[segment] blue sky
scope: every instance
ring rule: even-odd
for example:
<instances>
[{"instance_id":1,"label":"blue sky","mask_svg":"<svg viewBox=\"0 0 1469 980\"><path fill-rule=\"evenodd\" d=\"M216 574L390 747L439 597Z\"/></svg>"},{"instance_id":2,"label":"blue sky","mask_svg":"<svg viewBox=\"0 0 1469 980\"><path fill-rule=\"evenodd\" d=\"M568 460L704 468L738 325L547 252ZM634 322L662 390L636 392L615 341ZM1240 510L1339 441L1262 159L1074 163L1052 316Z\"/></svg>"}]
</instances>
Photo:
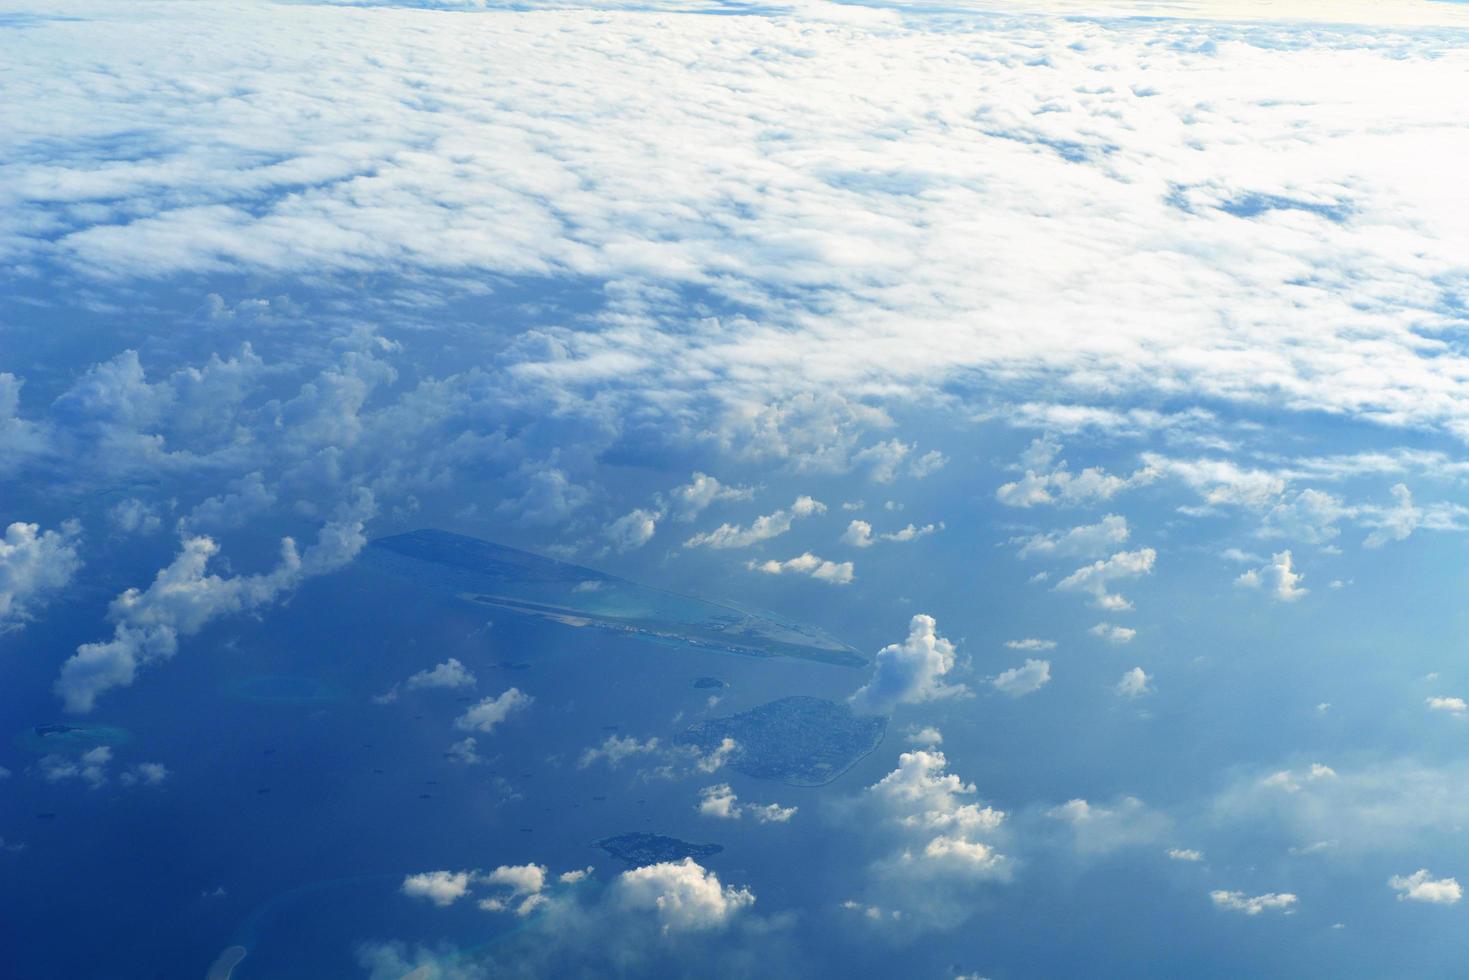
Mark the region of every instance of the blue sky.
<instances>
[{"instance_id":1,"label":"blue sky","mask_svg":"<svg viewBox=\"0 0 1469 980\"><path fill-rule=\"evenodd\" d=\"M1469 354L1462 338L1469 285L1469 130L1460 118L1469 16L1455 4L1058 3L884 4L63 3L0 6L7 61L0 180L0 699L17 730L50 720L124 724L135 737L89 759L0 747L0 856L45 906L84 872L115 902L137 887L170 929L198 911L111 852L35 826L35 811L85 810L120 841L142 805L181 814L229 778L181 733L256 648L276 673L320 673L346 694L325 716L396 739L402 759L511 759L559 802L577 780L602 780L698 839L729 839L726 859L628 873L574 849L572 830L487 778L473 791L543 815L480 854L462 822L363 862L390 887L352 892L350 916L254 947L236 976L266 976L288 947L357 976L823 973L863 966L911 976L1448 975L1463 955L1468 673L1463 665ZM548 628L498 625L560 674L492 678L471 635L444 641L479 677L466 683L434 650L386 650L356 677L288 633L302 622L349 623L360 552L372 537L439 527L819 625L875 661L859 674L712 663L740 680L721 701L692 700L667 651L621 653L615 670ZM819 794L745 780L667 754L675 726L791 690L890 714L884 746ZM217 951L256 907L309 884L305 866L243 870L199 944ZM487 702L484 728L454 727L460 709L432 691L463 687ZM619 724L619 751L571 723L591 703ZM99 931L126 971L145 959L119 920ZM401 598L403 622L438 630L426 609L459 621L429 600ZM370 877L346 851L321 879ZM371 701L397 683L416 707Z\"/></svg>"}]
</instances>

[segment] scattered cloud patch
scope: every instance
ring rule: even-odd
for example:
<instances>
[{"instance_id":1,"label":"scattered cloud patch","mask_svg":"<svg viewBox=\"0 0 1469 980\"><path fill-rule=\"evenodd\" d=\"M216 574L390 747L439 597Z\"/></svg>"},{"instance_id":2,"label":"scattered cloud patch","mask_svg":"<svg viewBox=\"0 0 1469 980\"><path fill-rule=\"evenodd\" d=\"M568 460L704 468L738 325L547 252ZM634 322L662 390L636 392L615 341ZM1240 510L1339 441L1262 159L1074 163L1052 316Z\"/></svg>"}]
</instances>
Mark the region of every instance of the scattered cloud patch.
<instances>
[{"instance_id":1,"label":"scattered cloud patch","mask_svg":"<svg viewBox=\"0 0 1469 980\"><path fill-rule=\"evenodd\" d=\"M749 527L724 523L712 531L696 534L685 541L684 548L706 547L721 549L743 548L785 534L797 519L826 513L826 506L812 497L803 495L797 498L789 509L781 509L757 518Z\"/></svg>"},{"instance_id":2,"label":"scattered cloud patch","mask_svg":"<svg viewBox=\"0 0 1469 980\"><path fill-rule=\"evenodd\" d=\"M1463 896L1462 888L1455 878L1449 877L1434 879L1427 869L1420 869L1410 875L1404 876L1396 875L1388 880L1389 887L1398 892L1398 901L1412 901L1433 904L1451 905L1459 902Z\"/></svg>"},{"instance_id":3,"label":"scattered cloud patch","mask_svg":"<svg viewBox=\"0 0 1469 980\"><path fill-rule=\"evenodd\" d=\"M783 561L771 560L747 563L748 568L769 575L780 575L788 573L808 576L814 579L836 585L848 585L854 580L854 563L849 561L845 562L834 562L820 558L808 552L794 558Z\"/></svg>"},{"instance_id":4,"label":"scattered cloud patch","mask_svg":"<svg viewBox=\"0 0 1469 980\"><path fill-rule=\"evenodd\" d=\"M1216 908L1242 913L1248 916L1256 916L1264 912L1277 912L1288 915L1293 914L1298 904L1298 896L1290 893L1266 893L1250 897L1240 891L1215 890L1210 892L1210 899Z\"/></svg>"},{"instance_id":5,"label":"scattered cloud patch","mask_svg":"<svg viewBox=\"0 0 1469 980\"><path fill-rule=\"evenodd\" d=\"M512 687L497 696L485 698L470 708L455 720L455 727L464 731L475 731L488 734L514 714L522 712L534 702L534 698L521 692L518 688Z\"/></svg>"},{"instance_id":6,"label":"scattered cloud patch","mask_svg":"<svg viewBox=\"0 0 1469 980\"><path fill-rule=\"evenodd\" d=\"M1157 554L1151 547L1133 551L1116 553L1104 560L1098 560L1077 570L1053 586L1056 591L1080 592L1090 594L1094 607L1115 611L1132 609L1131 602L1110 590L1112 583L1152 573Z\"/></svg>"},{"instance_id":7,"label":"scattered cloud patch","mask_svg":"<svg viewBox=\"0 0 1469 980\"><path fill-rule=\"evenodd\" d=\"M1049 661L1037 659L1027 659L1022 666L1005 670L991 680L991 685L999 692L1014 699L1037 691L1051 680Z\"/></svg>"},{"instance_id":8,"label":"scattered cloud patch","mask_svg":"<svg viewBox=\"0 0 1469 980\"><path fill-rule=\"evenodd\" d=\"M1295 602L1310 591L1299 584L1305 577L1294 570L1292 552L1286 550L1272 555L1270 562L1256 569L1247 570L1234 581L1238 587L1264 590L1274 599L1284 602Z\"/></svg>"}]
</instances>

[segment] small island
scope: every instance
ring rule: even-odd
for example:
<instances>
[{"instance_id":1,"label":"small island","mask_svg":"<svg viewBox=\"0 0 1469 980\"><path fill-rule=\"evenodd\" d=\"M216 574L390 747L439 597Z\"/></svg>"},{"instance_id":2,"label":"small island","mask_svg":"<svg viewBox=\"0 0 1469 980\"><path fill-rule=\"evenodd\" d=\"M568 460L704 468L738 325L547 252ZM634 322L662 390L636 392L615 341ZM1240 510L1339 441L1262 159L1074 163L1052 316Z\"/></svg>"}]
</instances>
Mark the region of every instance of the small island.
<instances>
[{"instance_id":1,"label":"small island","mask_svg":"<svg viewBox=\"0 0 1469 980\"><path fill-rule=\"evenodd\" d=\"M757 778L775 780L794 786L810 787L828 784L880 745L887 725L886 717L856 715L847 704L814 697L794 696L771 702L738 714L694 723L679 739L707 753L716 750L727 737L738 745L728 763L737 772Z\"/></svg>"},{"instance_id":2,"label":"small island","mask_svg":"<svg viewBox=\"0 0 1469 980\"><path fill-rule=\"evenodd\" d=\"M699 689L721 689L726 686L725 682L719 678L708 676L704 676L696 679L693 683L694 688Z\"/></svg>"},{"instance_id":3,"label":"small island","mask_svg":"<svg viewBox=\"0 0 1469 980\"><path fill-rule=\"evenodd\" d=\"M696 844L669 837L643 832L633 832L610 837L597 841L595 845L632 868L667 862L679 861L687 857L699 860L719 853L725 848L717 844Z\"/></svg>"}]
</instances>

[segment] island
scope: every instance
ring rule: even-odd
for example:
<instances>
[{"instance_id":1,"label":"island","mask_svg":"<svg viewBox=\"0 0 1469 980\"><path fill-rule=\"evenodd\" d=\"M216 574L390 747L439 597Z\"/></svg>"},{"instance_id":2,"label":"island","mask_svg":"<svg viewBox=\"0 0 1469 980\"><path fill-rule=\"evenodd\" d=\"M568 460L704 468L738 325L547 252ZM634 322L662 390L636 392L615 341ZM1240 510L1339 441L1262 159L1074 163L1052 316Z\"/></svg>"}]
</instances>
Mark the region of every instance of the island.
<instances>
[{"instance_id":1,"label":"island","mask_svg":"<svg viewBox=\"0 0 1469 980\"><path fill-rule=\"evenodd\" d=\"M679 839L645 832L631 832L598 840L594 845L632 868L661 863L679 861L686 857L700 860L719 853L724 849L722 845L690 843Z\"/></svg>"},{"instance_id":2,"label":"island","mask_svg":"<svg viewBox=\"0 0 1469 980\"><path fill-rule=\"evenodd\" d=\"M858 715L846 704L809 696L794 696L767 703L738 714L695 722L678 739L707 753L717 750L727 738L737 744L727 764L736 771L755 778L779 781L793 786L810 787L829 784L881 744L888 723L885 716Z\"/></svg>"},{"instance_id":3,"label":"island","mask_svg":"<svg viewBox=\"0 0 1469 980\"><path fill-rule=\"evenodd\" d=\"M694 688L699 689L722 689L727 685L720 678L705 676L696 679L693 683Z\"/></svg>"},{"instance_id":4,"label":"island","mask_svg":"<svg viewBox=\"0 0 1469 980\"><path fill-rule=\"evenodd\" d=\"M858 668L869 662L859 652L816 628L720 602L688 596L636 583L574 564L462 535L427 529L374 540L364 554L363 564L454 595L469 602L518 615L539 618L576 628L601 630L661 643L753 657L788 657Z\"/></svg>"}]
</instances>

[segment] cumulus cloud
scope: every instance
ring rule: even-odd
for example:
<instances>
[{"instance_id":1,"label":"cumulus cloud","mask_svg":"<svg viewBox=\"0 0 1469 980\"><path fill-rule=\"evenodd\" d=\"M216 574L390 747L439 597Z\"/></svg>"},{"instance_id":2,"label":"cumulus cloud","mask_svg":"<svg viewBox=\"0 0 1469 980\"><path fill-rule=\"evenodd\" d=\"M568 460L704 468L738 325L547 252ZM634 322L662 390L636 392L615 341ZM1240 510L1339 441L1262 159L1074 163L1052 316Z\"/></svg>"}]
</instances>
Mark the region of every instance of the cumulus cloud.
<instances>
[{"instance_id":1,"label":"cumulus cloud","mask_svg":"<svg viewBox=\"0 0 1469 980\"><path fill-rule=\"evenodd\" d=\"M1023 665L1003 671L991 680L991 685L999 692L1014 699L1037 691L1051 680L1050 661L1038 659L1027 659Z\"/></svg>"},{"instance_id":2,"label":"cumulus cloud","mask_svg":"<svg viewBox=\"0 0 1469 980\"><path fill-rule=\"evenodd\" d=\"M1425 703L1430 710L1448 713L1455 715L1464 715L1469 709L1469 704L1462 698L1454 696L1431 696L1425 699Z\"/></svg>"},{"instance_id":3,"label":"cumulus cloud","mask_svg":"<svg viewBox=\"0 0 1469 980\"><path fill-rule=\"evenodd\" d=\"M874 535L871 524L865 521L853 519L840 539L843 543L860 548L867 548L880 541L899 542L908 542L934 533L937 528L933 523L918 527L911 523L897 531Z\"/></svg>"},{"instance_id":4,"label":"cumulus cloud","mask_svg":"<svg viewBox=\"0 0 1469 980\"><path fill-rule=\"evenodd\" d=\"M450 657L444 662L411 675L403 683L401 687L408 690L433 689L454 689L474 686L477 681L475 675L456 658ZM372 698L376 703L387 704L397 700L400 686L396 685L386 693Z\"/></svg>"},{"instance_id":5,"label":"cumulus cloud","mask_svg":"<svg viewBox=\"0 0 1469 980\"><path fill-rule=\"evenodd\" d=\"M927 726L910 730L906 740L911 744L928 747L940 746L943 742L943 736L939 729L932 726Z\"/></svg>"},{"instance_id":6,"label":"cumulus cloud","mask_svg":"<svg viewBox=\"0 0 1469 980\"><path fill-rule=\"evenodd\" d=\"M1202 861L1204 856L1202 852L1196 849L1184 848L1171 848L1166 851L1167 857L1171 860L1183 862L1194 863Z\"/></svg>"},{"instance_id":7,"label":"cumulus cloud","mask_svg":"<svg viewBox=\"0 0 1469 980\"><path fill-rule=\"evenodd\" d=\"M133 785L156 786L163 784L172 774L162 763L144 762L132 766L119 777L123 784L129 786Z\"/></svg>"},{"instance_id":8,"label":"cumulus cloud","mask_svg":"<svg viewBox=\"0 0 1469 980\"><path fill-rule=\"evenodd\" d=\"M1043 557L1069 557L1092 558L1104 556L1126 542L1131 534L1126 518L1113 514L1108 514L1095 524L1078 526L1064 531L1056 531L1012 539L1012 543L1019 543L1018 555L1022 558Z\"/></svg>"},{"instance_id":9,"label":"cumulus cloud","mask_svg":"<svg viewBox=\"0 0 1469 980\"><path fill-rule=\"evenodd\" d=\"M1337 522L1354 514L1354 510L1344 505L1341 499L1329 493L1309 488L1300 491L1293 497L1275 504L1265 515L1258 535L1263 538L1285 538L1310 544L1325 545L1340 534Z\"/></svg>"},{"instance_id":10,"label":"cumulus cloud","mask_svg":"<svg viewBox=\"0 0 1469 980\"><path fill-rule=\"evenodd\" d=\"M1092 604L1098 608L1116 611L1132 609L1132 603L1122 596L1110 591L1112 583L1152 573L1157 553L1151 547L1133 551L1119 552L1104 560L1098 560L1077 570L1056 584L1055 590L1087 593L1093 597Z\"/></svg>"},{"instance_id":11,"label":"cumulus cloud","mask_svg":"<svg viewBox=\"0 0 1469 980\"><path fill-rule=\"evenodd\" d=\"M605 535L619 551L627 551L639 548L651 540L656 532L658 522L662 516L662 512L645 508L637 508L610 523L604 530Z\"/></svg>"},{"instance_id":12,"label":"cumulus cloud","mask_svg":"<svg viewBox=\"0 0 1469 980\"><path fill-rule=\"evenodd\" d=\"M742 501L751 499L755 491L749 487L725 485L715 477L699 472L694 472L689 483L678 487L670 492L676 519L682 521L691 521L712 504L719 501Z\"/></svg>"},{"instance_id":13,"label":"cumulus cloud","mask_svg":"<svg viewBox=\"0 0 1469 980\"><path fill-rule=\"evenodd\" d=\"M1153 693L1152 678L1140 667L1134 667L1124 673L1122 677L1114 687L1114 692L1120 697L1132 699Z\"/></svg>"},{"instance_id":14,"label":"cumulus cloud","mask_svg":"<svg viewBox=\"0 0 1469 980\"><path fill-rule=\"evenodd\" d=\"M804 495L797 498L789 509L779 509L768 515L760 516L748 527L726 523L711 531L697 534L684 541L685 548L708 547L719 549L741 548L782 535L788 531L796 519L825 513L826 506L810 497Z\"/></svg>"},{"instance_id":15,"label":"cumulus cloud","mask_svg":"<svg viewBox=\"0 0 1469 980\"><path fill-rule=\"evenodd\" d=\"M522 865L502 865L485 875L477 875L475 879L477 884L488 886L493 893L479 900L478 905L482 910L494 912L513 911L516 915L524 917L548 901L542 893L546 886L548 869L543 865L526 864Z\"/></svg>"},{"instance_id":16,"label":"cumulus cloud","mask_svg":"<svg viewBox=\"0 0 1469 980\"><path fill-rule=\"evenodd\" d=\"M1024 508L1047 504L1076 505L1096 500L1108 500L1127 489L1153 482L1159 474L1155 469L1146 467L1124 477L1109 473L1101 467L1091 467L1074 474L1065 460L1058 459L1061 445L1049 436L1035 439L1020 458L1026 473L1021 479L1003 484L996 490L996 499L1004 505Z\"/></svg>"},{"instance_id":17,"label":"cumulus cloud","mask_svg":"<svg viewBox=\"0 0 1469 980\"><path fill-rule=\"evenodd\" d=\"M849 561L839 563L822 559L808 552L794 558L783 561L769 560L762 562L748 562L748 568L769 575L779 575L789 573L800 574L835 585L847 585L854 579L854 563Z\"/></svg>"},{"instance_id":18,"label":"cumulus cloud","mask_svg":"<svg viewBox=\"0 0 1469 980\"><path fill-rule=\"evenodd\" d=\"M1210 898L1216 908L1243 913L1248 916L1255 916L1268 911L1279 912L1286 915L1293 914L1298 903L1298 897L1290 893L1266 893L1249 897L1242 891L1215 890L1210 892Z\"/></svg>"},{"instance_id":19,"label":"cumulus cloud","mask_svg":"<svg viewBox=\"0 0 1469 980\"><path fill-rule=\"evenodd\" d=\"M1235 583L1239 588L1264 589L1273 598L1282 602L1295 602L1310 591L1300 585L1304 575L1294 570L1292 553L1289 549L1272 555L1270 562L1256 569L1248 570L1236 578Z\"/></svg>"},{"instance_id":20,"label":"cumulus cloud","mask_svg":"<svg viewBox=\"0 0 1469 980\"><path fill-rule=\"evenodd\" d=\"M1435 880L1427 869L1420 869L1410 875L1395 875L1388 880L1389 887L1398 892L1398 900L1447 905L1457 904L1462 898L1462 888L1455 878L1449 877Z\"/></svg>"},{"instance_id":21,"label":"cumulus cloud","mask_svg":"<svg viewBox=\"0 0 1469 980\"><path fill-rule=\"evenodd\" d=\"M491 733L511 715L525 710L534 702L534 698L521 692L518 688L512 687L497 696L485 698L467 710L455 720L455 727L461 730Z\"/></svg>"},{"instance_id":22,"label":"cumulus cloud","mask_svg":"<svg viewBox=\"0 0 1469 980\"><path fill-rule=\"evenodd\" d=\"M456 658L451 657L442 663L411 675L403 684L408 690L431 688L453 689L474 686L476 682L475 675Z\"/></svg>"},{"instance_id":23,"label":"cumulus cloud","mask_svg":"<svg viewBox=\"0 0 1469 980\"><path fill-rule=\"evenodd\" d=\"M0 634L19 628L56 593L65 588L82 564L78 553L81 531L80 523L68 520L57 530L42 531L36 523L11 522L0 539Z\"/></svg>"},{"instance_id":24,"label":"cumulus cloud","mask_svg":"<svg viewBox=\"0 0 1469 980\"><path fill-rule=\"evenodd\" d=\"M1034 638L1024 638L1026 639L1006 641L1004 645L1009 649L1027 651L1045 651L1053 649L1057 646L1056 641Z\"/></svg>"},{"instance_id":25,"label":"cumulus cloud","mask_svg":"<svg viewBox=\"0 0 1469 980\"><path fill-rule=\"evenodd\" d=\"M1406 540L1424 521L1424 511L1415 505L1411 491L1405 484L1399 483L1390 488L1394 503L1392 507L1382 512L1375 520L1376 528L1364 540L1364 545L1369 548L1378 548L1390 542Z\"/></svg>"},{"instance_id":26,"label":"cumulus cloud","mask_svg":"<svg viewBox=\"0 0 1469 980\"><path fill-rule=\"evenodd\" d=\"M647 755L656 752L659 747L659 739L650 738L642 742L631 736L609 735L600 746L589 748L583 752L578 762L578 768L588 768L599 760L605 760L609 767L615 768L628 758L638 755Z\"/></svg>"},{"instance_id":27,"label":"cumulus cloud","mask_svg":"<svg viewBox=\"0 0 1469 980\"><path fill-rule=\"evenodd\" d=\"M871 679L851 697L851 702L858 710L884 714L899 703L914 703L963 695L968 691L962 684L946 684L943 679L955 666L956 652L953 644L938 633L935 618L921 613L911 618L908 637L902 642L888 645L877 653Z\"/></svg>"},{"instance_id":28,"label":"cumulus cloud","mask_svg":"<svg viewBox=\"0 0 1469 980\"><path fill-rule=\"evenodd\" d=\"M777 804L741 804L729 784L718 784L700 789L700 801L696 809L702 816L730 820L739 819L747 813L760 823L786 823L797 813L797 807L783 807Z\"/></svg>"},{"instance_id":29,"label":"cumulus cloud","mask_svg":"<svg viewBox=\"0 0 1469 980\"><path fill-rule=\"evenodd\" d=\"M468 894L472 873L467 871L454 872L442 870L419 873L406 876L400 888L404 895L417 898L422 898L442 907L447 907Z\"/></svg>"},{"instance_id":30,"label":"cumulus cloud","mask_svg":"<svg viewBox=\"0 0 1469 980\"><path fill-rule=\"evenodd\" d=\"M528 463L521 468L520 481L524 489L520 496L502 501L497 507L497 511L513 515L526 524L544 526L563 523L591 500L591 493L585 487L575 484L563 469L555 465L541 466Z\"/></svg>"},{"instance_id":31,"label":"cumulus cloud","mask_svg":"<svg viewBox=\"0 0 1469 980\"><path fill-rule=\"evenodd\" d=\"M1088 629L1088 633L1114 645L1121 645L1129 643L1136 637L1137 631L1133 628L1102 622Z\"/></svg>"},{"instance_id":32,"label":"cumulus cloud","mask_svg":"<svg viewBox=\"0 0 1469 980\"><path fill-rule=\"evenodd\" d=\"M109 608L109 618L115 625L113 639L81 645L63 667L54 688L71 712L90 712L98 697L112 688L131 685L139 668L167 660L177 652L180 639L194 635L217 617L261 608L310 577L328 573L351 561L366 543L363 527L376 510L371 493L363 490L319 531L316 543L299 553L293 538L282 539L279 563L270 572L226 578L208 573L208 564L220 548L207 536L185 536L178 557L159 572L146 590L130 588L115 599Z\"/></svg>"},{"instance_id":33,"label":"cumulus cloud","mask_svg":"<svg viewBox=\"0 0 1469 980\"><path fill-rule=\"evenodd\" d=\"M648 912L655 916L665 933L682 931L715 929L723 927L743 910L755 904L755 896L747 889L723 885L715 873L706 869L689 857L681 861L653 864L623 872L614 884L616 900L625 908Z\"/></svg>"},{"instance_id":34,"label":"cumulus cloud","mask_svg":"<svg viewBox=\"0 0 1469 980\"><path fill-rule=\"evenodd\" d=\"M106 783L108 779L108 768L113 758L113 750L107 746L98 746L83 753L75 760L54 754L43 757L38 764L42 777L48 782L62 782L74 779L82 780L95 789Z\"/></svg>"},{"instance_id":35,"label":"cumulus cloud","mask_svg":"<svg viewBox=\"0 0 1469 980\"><path fill-rule=\"evenodd\" d=\"M144 535L156 533L162 526L162 521L155 506L135 497L131 497L118 502L108 510L108 522L115 532L122 535L140 534Z\"/></svg>"},{"instance_id":36,"label":"cumulus cloud","mask_svg":"<svg viewBox=\"0 0 1469 980\"><path fill-rule=\"evenodd\" d=\"M258 515L269 510L277 502L277 496L266 486L262 472L257 471L233 482L228 492L208 498L195 506L185 519L186 525L191 530L231 529L241 527Z\"/></svg>"},{"instance_id":37,"label":"cumulus cloud","mask_svg":"<svg viewBox=\"0 0 1469 980\"><path fill-rule=\"evenodd\" d=\"M898 766L866 791L901 838L899 850L879 863L881 873L907 878L982 881L1007 879L1011 872L1011 860L996 849L997 836L1006 814L977 802L964 802L976 794L976 788L947 770L947 759L940 750L917 750L900 754Z\"/></svg>"}]
</instances>

